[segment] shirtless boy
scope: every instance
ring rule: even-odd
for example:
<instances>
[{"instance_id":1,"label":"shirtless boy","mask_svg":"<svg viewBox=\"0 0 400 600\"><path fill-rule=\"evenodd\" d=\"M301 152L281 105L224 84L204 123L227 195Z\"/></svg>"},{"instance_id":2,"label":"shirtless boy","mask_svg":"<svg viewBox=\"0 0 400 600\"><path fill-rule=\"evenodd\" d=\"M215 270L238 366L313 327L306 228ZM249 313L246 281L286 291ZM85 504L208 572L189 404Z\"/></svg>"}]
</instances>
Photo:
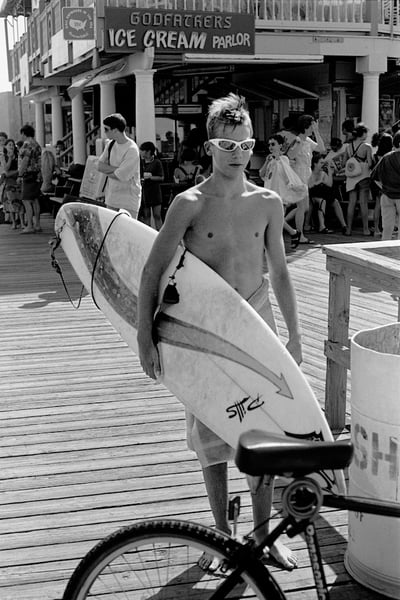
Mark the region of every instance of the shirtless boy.
<instances>
[{"instance_id":1,"label":"shirtless boy","mask_svg":"<svg viewBox=\"0 0 400 600\"><path fill-rule=\"evenodd\" d=\"M157 237L143 272L139 295L138 334L139 355L142 366L147 375L155 379L160 375L162 367L153 336L153 318L156 311L159 281L180 243L218 273L243 296L276 331L268 296L267 281L263 277L264 248L267 254L269 276L281 311L288 329L288 350L299 364L302 359L300 335L294 291L287 268L282 238L283 210L279 196L246 180L244 170L249 161L254 144L251 120L241 98L232 94L224 98L214 101L210 108L207 121L208 140L205 144L205 150L213 162L212 174L208 179L177 195L169 209L165 222ZM206 487L216 526L221 531L230 533L227 515L228 496L227 473L227 461L233 459L234 451L194 416L187 414L188 446L196 451L202 467ZM254 478L249 477L255 527L261 525L255 532L255 540L260 542L268 532L268 524L264 523L270 516L273 492L273 481L261 484ZM270 554L286 569L293 569L298 563L291 551L280 542L270 548ZM205 555L200 566L207 569L213 558Z\"/></svg>"}]
</instances>

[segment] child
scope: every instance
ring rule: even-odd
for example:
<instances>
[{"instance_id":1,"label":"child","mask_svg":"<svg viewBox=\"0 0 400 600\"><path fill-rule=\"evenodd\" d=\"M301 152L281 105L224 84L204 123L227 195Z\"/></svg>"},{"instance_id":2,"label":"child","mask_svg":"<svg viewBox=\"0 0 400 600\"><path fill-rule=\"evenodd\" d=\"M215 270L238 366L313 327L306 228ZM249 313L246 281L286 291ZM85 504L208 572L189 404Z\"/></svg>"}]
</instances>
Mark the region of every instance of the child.
<instances>
[{"instance_id":1,"label":"child","mask_svg":"<svg viewBox=\"0 0 400 600\"><path fill-rule=\"evenodd\" d=\"M283 209L279 196L246 180L244 173L255 143L251 121L242 98L230 93L227 97L212 102L207 121L208 140L204 144L206 153L212 158L213 170L208 179L177 195L168 211L165 222L156 239L143 272L139 293L138 314L138 337L139 355L143 370L155 380L162 372L153 329L153 319L157 307L158 289L161 277L181 242L190 251L225 279L244 298L252 305L272 328L276 330L268 293L268 282L263 276L264 251L266 250L270 277L274 292L288 328L289 340L286 347L299 364L302 359L300 334L294 290L287 267L282 237ZM233 458L234 450L191 414L187 416L187 423L189 447L195 450L200 460L211 507L217 528L230 534L227 518L227 461ZM273 484L270 480L260 485L259 478L249 478L252 495L253 513L256 530L254 534L258 543L266 535L272 503ZM278 542L269 551L286 570L294 568L297 562L290 550ZM214 558L204 554L200 566L207 570Z\"/></svg>"}]
</instances>

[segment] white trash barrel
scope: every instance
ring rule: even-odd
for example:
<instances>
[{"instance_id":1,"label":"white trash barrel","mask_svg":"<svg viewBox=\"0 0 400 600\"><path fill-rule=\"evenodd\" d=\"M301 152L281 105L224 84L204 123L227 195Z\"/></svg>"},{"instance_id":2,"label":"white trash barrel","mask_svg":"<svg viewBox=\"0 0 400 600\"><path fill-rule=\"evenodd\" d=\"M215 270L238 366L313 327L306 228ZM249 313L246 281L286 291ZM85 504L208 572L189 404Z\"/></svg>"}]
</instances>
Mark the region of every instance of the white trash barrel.
<instances>
[{"instance_id":1,"label":"white trash barrel","mask_svg":"<svg viewBox=\"0 0 400 600\"><path fill-rule=\"evenodd\" d=\"M349 495L368 497L400 503L400 322L359 332L351 339L351 432L355 453L349 472ZM363 585L391 598L400 599L400 519L350 512L349 517L349 541L345 561L346 568L352 577Z\"/></svg>"}]
</instances>

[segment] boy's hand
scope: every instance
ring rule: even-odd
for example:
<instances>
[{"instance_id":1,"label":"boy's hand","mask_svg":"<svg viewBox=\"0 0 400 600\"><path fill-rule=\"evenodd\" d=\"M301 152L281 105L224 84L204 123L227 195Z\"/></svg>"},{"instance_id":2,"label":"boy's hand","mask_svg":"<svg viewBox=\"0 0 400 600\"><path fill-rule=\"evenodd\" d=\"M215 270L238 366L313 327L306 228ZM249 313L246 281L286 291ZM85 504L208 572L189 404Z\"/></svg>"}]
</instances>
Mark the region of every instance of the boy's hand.
<instances>
[{"instance_id":1,"label":"boy's hand","mask_svg":"<svg viewBox=\"0 0 400 600\"><path fill-rule=\"evenodd\" d=\"M139 357L141 365L145 373L152 379L156 380L160 377L162 373L160 359L158 351L156 346L151 341L144 343L138 340L139 350Z\"/></svg>"}]
</instances>

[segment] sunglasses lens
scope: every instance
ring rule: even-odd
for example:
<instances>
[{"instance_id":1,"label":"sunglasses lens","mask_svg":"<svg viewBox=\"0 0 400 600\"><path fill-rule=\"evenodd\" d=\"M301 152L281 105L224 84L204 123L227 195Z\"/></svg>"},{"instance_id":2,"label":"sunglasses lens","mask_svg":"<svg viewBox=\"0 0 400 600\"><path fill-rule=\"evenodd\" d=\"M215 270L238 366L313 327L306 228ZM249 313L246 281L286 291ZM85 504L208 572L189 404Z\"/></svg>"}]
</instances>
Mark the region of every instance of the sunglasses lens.
<instances>
[{"instance_id":1,"label":"sunglasses lens","mask_svg":"<svg viewBox=\"0 0 400 600\"><path fill-rule=\"evenodd\" d=\"M246 151L254 149L255 141L252 139L244 141L240 144L243 151Z\"/></svg>"},{"instance_id":2,"label":"sunglasses lens","mask_svg":"<svg viewBox=\"0 0 400 600\"><path fill-rule=\"evenodd\" d=\"M232 140L219 139L218 146L221 150L228 151L233 151L236 147L236 143Z\"/></svg>"}]
</instances>

